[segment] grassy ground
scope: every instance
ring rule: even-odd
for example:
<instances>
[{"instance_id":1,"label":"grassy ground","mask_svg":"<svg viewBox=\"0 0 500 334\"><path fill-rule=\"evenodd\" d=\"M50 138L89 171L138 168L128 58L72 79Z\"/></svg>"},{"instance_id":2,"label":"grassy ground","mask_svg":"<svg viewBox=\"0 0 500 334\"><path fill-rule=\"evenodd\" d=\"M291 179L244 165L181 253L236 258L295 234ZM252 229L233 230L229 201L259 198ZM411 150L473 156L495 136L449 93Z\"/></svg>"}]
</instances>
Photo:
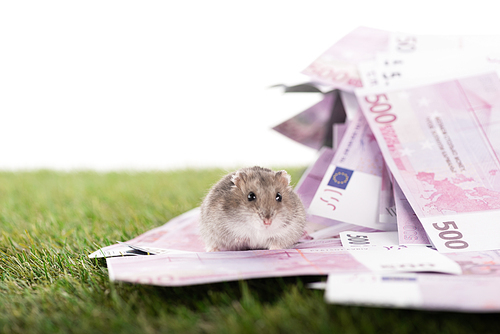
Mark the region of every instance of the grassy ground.
<instances>
[{"instance_id":1,"label":"grassy ground","mask_svg":"<svg viewBox=\"0 0 500 334\"><path fill-rule=\"evenodd\" d=\"M102 174L90 172L68 173L46 171L30 172L0 173L0 333L153 333L164 332L197 333L461 333L498 333L500 314L468 314L428 312L328 305L323 302L323 292L305 288L306 283L325 278L313 277L263 279L177 288L168 288L110 283L104 260L89 260L87 255L100 246L108 245L117 240L126 241L198 205L207 189L225 173L220 170L183 171L136 173L110 173ZM288 169L295 181L299 179L302 169Z\"/></svg>"}]
</instances>

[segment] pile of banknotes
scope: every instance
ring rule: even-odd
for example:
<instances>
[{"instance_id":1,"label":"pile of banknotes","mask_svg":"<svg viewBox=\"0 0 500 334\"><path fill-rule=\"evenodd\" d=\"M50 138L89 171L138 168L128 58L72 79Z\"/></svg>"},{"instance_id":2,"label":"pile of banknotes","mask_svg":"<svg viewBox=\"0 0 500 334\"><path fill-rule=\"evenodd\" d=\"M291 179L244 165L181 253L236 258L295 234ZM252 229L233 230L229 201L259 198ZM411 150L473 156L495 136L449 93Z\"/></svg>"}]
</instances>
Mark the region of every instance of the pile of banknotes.
<instances>
[{"instance_id":1,"label":"pile of banknotes","mask_svg":"<svg viewBox=\"0 0 500 334\"><path fill-rule=\"evenodd\" d=\"M311 285L325 290L325 301L333 303L423 309L486 312L500 312L500 124L500 36L443 36L411 35L361 27L344 36L303 71L309 78L309 82L283 87L292 94L322 93L322 101L273 128L284 135L318 151L318 159L305 172L295 188L307 209L308 223L304 237L290 249L206 253L198 234L199 209L192 210L155 229L124 243L105 247L89 256L106 258L111 280L166 286L176 286L265 277L304 275L328 275L327 282Z\"/></svg>"}]
</instances>

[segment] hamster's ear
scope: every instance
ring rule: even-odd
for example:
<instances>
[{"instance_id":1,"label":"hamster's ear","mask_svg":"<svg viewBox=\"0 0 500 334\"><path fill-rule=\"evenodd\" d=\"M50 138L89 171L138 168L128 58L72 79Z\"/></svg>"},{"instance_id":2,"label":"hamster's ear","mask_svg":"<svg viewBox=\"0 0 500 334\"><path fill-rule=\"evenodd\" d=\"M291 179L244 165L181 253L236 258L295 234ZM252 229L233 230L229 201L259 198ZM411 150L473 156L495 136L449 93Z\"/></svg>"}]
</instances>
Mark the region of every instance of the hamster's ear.
<instances>
[{"instance_id":1,"label":"hamster's ear","mask_svg":"<svg viewBox=\"0 0 500 334\"><path fill-rule=\"evenodd\" d=\"M232 176L231 180L234 184L236 187L241 188L241 185L245 183L247 179L247 175L244 172L240 171L236 171L234 175Z\"/></svg>"},{"instance_id":2,"label":"hamster's ear","mask_svg":"<svg viewBox=\"0 0 500 334\"><path fill-rule=\"evenodd\" d=\"M288 186L290 184L291 178L289 174L284 170L280 170L282 171L277 171L275 174L275 179L282 183L284 186Z\"/></svg>"}]
</instances>

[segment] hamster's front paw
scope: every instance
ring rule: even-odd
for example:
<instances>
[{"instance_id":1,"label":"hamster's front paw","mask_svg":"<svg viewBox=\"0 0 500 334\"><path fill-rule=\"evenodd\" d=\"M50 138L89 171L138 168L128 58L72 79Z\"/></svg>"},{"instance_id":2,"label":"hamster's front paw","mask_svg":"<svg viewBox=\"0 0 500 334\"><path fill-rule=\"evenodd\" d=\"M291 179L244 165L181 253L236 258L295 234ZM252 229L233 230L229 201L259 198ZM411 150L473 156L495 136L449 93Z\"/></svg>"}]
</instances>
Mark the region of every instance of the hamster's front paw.
<instances>
[{"instance_id":1,"label":"hamster's front paw","mask_svg":"<svg viewBox=\"0 0 500 334\"><path fill-rule=\"evenodd\" d=\"M271 250L279 250L284 248L281 245L271 244L268 249Z\"/></svg>"},{"instance_id":2,"label":"hamster's front paw","mask_svg":"<svg viewBox=\"0 0 500 334\"><path fill-rule=\"evenodd\" d=\"M208 247L206 247L206 252L214 252L219 251L219 248L215 246L211 247L206 246Z\"/></svg>"}]
</instances>

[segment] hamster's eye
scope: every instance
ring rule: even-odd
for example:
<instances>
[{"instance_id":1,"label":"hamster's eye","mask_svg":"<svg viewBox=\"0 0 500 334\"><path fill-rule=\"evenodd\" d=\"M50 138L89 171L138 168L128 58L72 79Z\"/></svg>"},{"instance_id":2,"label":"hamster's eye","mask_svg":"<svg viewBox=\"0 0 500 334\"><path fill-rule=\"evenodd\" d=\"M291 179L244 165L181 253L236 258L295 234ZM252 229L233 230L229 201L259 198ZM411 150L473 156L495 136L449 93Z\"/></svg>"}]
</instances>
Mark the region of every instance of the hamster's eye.
<instances>
[{"instance_id":1,"label":"hamster's eye","mask_svg":"<svg viewBox=\"0 0 500 334\"><path fill-rule=\"evenodd\" d=\"M278 192L276 195L276 201L281 202L282 200L282 195Z\"/></svg>"},{"instance_id":2,"label":"hamster's eye","mask_svg":"<svg viewBox=\"0 0 500 334\"><path fill-rule=\"evenodd\" d=\"M251 192L247 195L248 201L252 201L256 199L256 195L252 192Z\"/></svg>"}]
</instances>

